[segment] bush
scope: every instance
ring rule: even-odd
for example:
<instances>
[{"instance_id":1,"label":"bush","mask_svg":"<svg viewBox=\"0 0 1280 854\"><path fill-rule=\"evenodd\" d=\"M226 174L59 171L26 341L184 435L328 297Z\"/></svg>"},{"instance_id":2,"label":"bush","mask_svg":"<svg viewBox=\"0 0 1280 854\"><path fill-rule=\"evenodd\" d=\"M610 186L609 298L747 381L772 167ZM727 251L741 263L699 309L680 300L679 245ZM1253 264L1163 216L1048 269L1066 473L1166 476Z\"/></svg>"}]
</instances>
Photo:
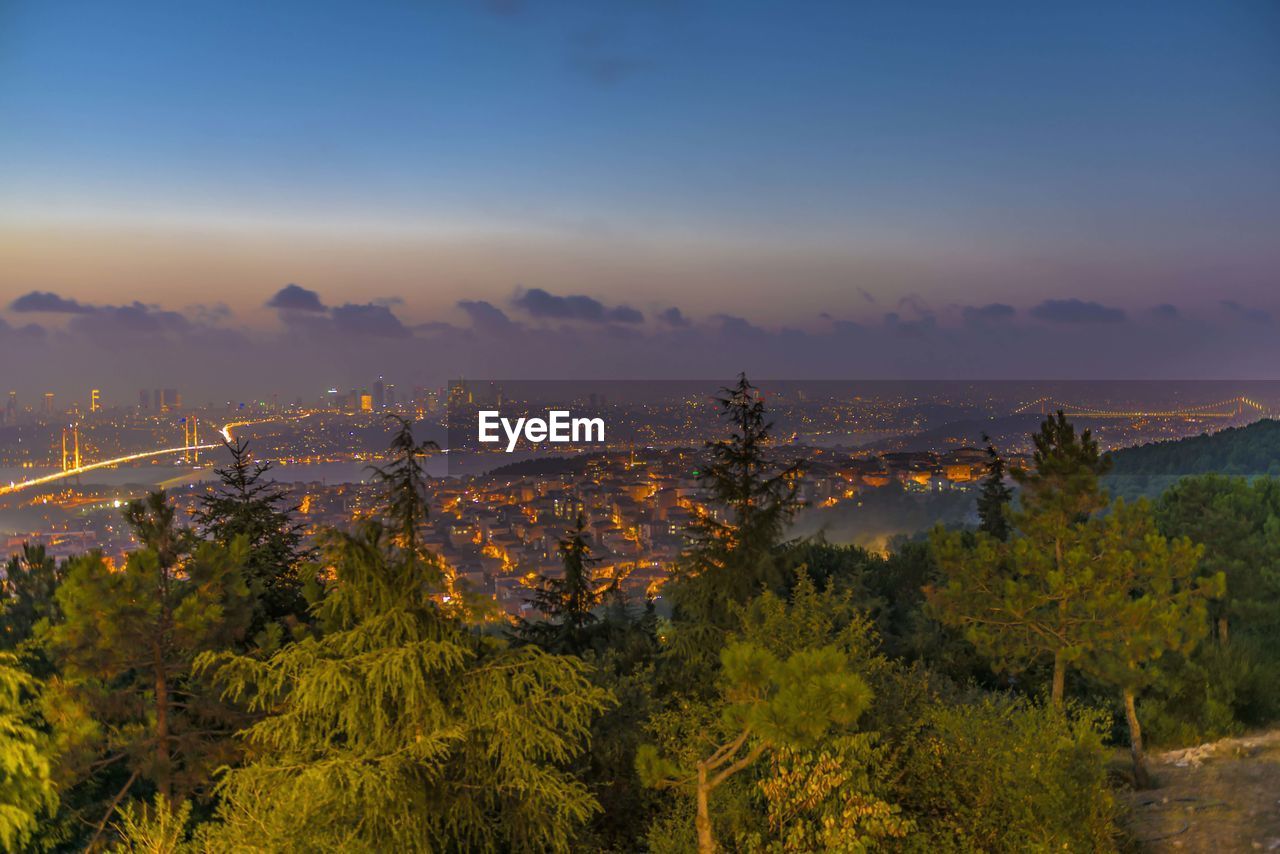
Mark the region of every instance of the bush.
<instances>
[{"instance_id":1,"label":"bush","mask_svg":"<svg viewBox=\"0 0 1280 854\"><path fill-rule=\"evenodd\" d=\"M1064 712L1023 699L989 696L977 703L934 706L925 713L924 729L904 759L904 775L897 788L904 814L915 821L916 832L908 841L908 848L921 851L1115 850L1117 844L1116 803L1107 783L1103 742L1104 715L1076 707Z\"/></svg>"}]
</instances>

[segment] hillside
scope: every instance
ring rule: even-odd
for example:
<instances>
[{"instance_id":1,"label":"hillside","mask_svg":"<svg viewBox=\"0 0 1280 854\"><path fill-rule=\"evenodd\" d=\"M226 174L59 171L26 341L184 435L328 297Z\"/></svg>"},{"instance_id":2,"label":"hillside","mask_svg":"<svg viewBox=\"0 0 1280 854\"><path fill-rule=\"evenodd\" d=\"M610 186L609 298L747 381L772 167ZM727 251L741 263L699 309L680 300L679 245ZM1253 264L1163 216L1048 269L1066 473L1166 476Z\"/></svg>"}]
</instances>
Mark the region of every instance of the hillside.
<instances>
[{"instance_id":1,"label":"hillside","mask_svg":"<svg viewBox=\"0 0 1280 854\"><path fill-rule=\"evenodd\" d=\"M1229 428L1215 433L1132 447L1113 452L1114 469L1106 478L1106 486L1116 497L1133 498L1141 496L1155 497L1183 476L1213 473L1234 476L1280 475L1280 421L1265 419L1243 427Z\"/></svg>"}]
</instances>

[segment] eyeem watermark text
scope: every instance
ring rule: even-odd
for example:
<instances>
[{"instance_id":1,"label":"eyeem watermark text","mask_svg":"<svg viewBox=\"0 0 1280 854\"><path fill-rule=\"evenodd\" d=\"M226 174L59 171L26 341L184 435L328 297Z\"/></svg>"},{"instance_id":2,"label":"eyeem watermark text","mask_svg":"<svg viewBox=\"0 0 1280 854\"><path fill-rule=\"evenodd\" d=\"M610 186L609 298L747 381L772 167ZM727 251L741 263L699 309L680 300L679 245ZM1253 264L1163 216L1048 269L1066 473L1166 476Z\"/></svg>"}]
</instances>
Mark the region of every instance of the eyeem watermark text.
<instances>
[{"instance_id":1,"label":"eyeem watermark text","mask_svg":"<svg viewBox=\"0 0 1280 854\"><path fill-rule=\"evenodd\" d=\"M502 417L498 410L479 410L478 415L478 442L488 444L501 443L505 434L506 453L512 453L522 437L530 446L544 442L559 443L603 443L605 438L605 425L602 418L573 417L569 410L549 410L545 419L536 417L522 417L514 420Z\"/></svg>"}]
</instances>

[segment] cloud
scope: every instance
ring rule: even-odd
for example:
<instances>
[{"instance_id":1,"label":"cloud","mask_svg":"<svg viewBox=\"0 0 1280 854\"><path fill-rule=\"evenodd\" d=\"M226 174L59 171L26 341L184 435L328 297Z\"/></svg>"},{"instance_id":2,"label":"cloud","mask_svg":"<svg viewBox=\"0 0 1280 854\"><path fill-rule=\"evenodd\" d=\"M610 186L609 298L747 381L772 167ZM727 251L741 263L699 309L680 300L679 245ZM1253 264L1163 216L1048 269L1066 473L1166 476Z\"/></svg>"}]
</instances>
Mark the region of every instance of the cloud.
<instances>
[{"instance_id":1,"label":"cloud","mask_svg":"<svg viewBox=\"0 0 1280 854\"><path fill-rule=\"evenodd\" d=\"M393 338L407 338L412 334L387 306L372 303L360 304L347 303L333 308L331 314L335 330L344 334Z\"/></svg>"},{"instance_id":2,"label":"cloud","mask_svg":"<svg viewBox=\"0 0 1280 854\"><path fill-rule=\"evenodd\" d=\"M64 298L52 292L32 291L13 300L9 306L10 310L16 312L31 312L73 314L92 314L95 310L93 306L82 304L75 300Z\"/></svg>"},{"instance_id":3,"label":"cloud","mask_svg":"<svg viewBox=\"0 0 1280 854\"><path fill-rule=\"evenodd\" d=\"M0 340L5 336L10 335L27 339L34 340L42 339L46 336L47 330L38 324L32 323L24 325L20 327L15 327L6 322L3 318L0 318Z\"/></svg>"},{"instance_id":4,"label":"cloud","mask_svg":"<svg viewBox=\"0 0 1280 854\"><path fill-rule=\"evenodd\" d=\"M1045 300L1030 310L1030 314L1037 319L1050 323L1071 324L1112 323L1123 322L1126 318L1125 312L1121 309L1106 306L1093 301L1085 301L1074 298Z\"/></svg>"},{"instance_id":5,"label":"cloud","mask_svg":"<svg viewBox=\"0 0 1280 854\"><path fill-rule=\"evenodd\" d=\"M1181 313L1175 304L1164 303L1155 306L1150 309L1149 313L1154 319L1166 321L1180 319Z\"/></svg>"},{"instance_id":6,"label":"cloud","mask_svg":"<svg viewBox=\"0 0 1280 854\"><path fill-rule=\"evenodd\" d=\"M1268 323L1271 319L1270 313L1264 310L1245 306L1233 300L1222 300L1219 304L1223 310L1236 317L1255 323Z\"/></svg>"},{"instance_id":7,"label":"cloud","mask_svg":"<svg viewBox=\"0 0 1280 854\"><path fill-rule=\"evenodd\" d=\"M462 300L457 303L457 307L467 315L473 329L478 332L499 335L506 335L520 328L500 309L485 300Z\"/></svg>"},{"instance_id":8,"label":"cloud","mask_svg":"<svg viewBox=\"0 0 1280 854\"><path fill-rule=\"evenodd\" d=\"M677 328L681 328L689 326L689 321L678 307L672 306L659 313L658 319L669 326Z\"/></svg>"},{"instance_id":9,"label":"cloud","mask_svg":"<svg viewBox=\"0 0 1280 854\"><path fill-rule=\"evenodd\" d=\"M591 298L575 300L545 292L522 301L567 318L535 322L524 309L475 298L456 303L457 318L415 318L411 328L398 309L379 301L341 304L320 311L281 309L279 330L255 330L191 305L179 311L135 301L62 316L60 325L18 327L29 315L13 314L0 321L0 364L22 364L13 382L22 396L46 391L83 395L85 387L98 387L118 401L145 387L179 387L194 400L239 400L274 392L311 401L319 384L358 388L390 370L398 386L438 385L452 376L625 379L689 376L732 377L741 369L752 375L839 379L861 376L884 379L1163 378L1259 377L1280 357L1280 343L1272 325L1242 320L1263 315L1244 306L1209 305L1209 317L1185 308L1178 323L1197 324L1194 335L1169 336L1169 325L1154 318L1173 314L1144 307L1124 323L1046 322L1023 305L985 304L950 306L936 313L918 299L895 301L893 310L859 322L811 318L813 326L785 330L756 314L713 314L694 320L665 303L650 313L654 324L620 322L626 308ZM1078 354L1064 363L1061 352Z\"/></svg>"},{"instance_id":10,"label":"cloud","mask_svg":"<svg viewBox=\"0 0 1280 854\"><path fill-rule=\"evenodd\" d=\"M213 325L226 321L234 316L234 312L225 303L220 302L212 304L199 304L189 305L184 308L184 312L194 317L198 322Z\"/></svg>"},{"instance_id":11,"label":"cloud","mask_svg":"<svg viewBox=\"0 0 1280 854\"><path fill-rule=\"evenodd\" d=\"M1016 311L1012 306L1001 303L992 303L981 306L965 306L962 310L962 317L965 324L971 326L984 325L1012 321L1016 316Z\"/></svg>"},{"instance_id":12,"label":"cloud","mask_svg":"<svg viewBox=\"0 0 1280 854\"><path fill-rule=\"evenodd\" d=\"M513 305L535 318L544 319L575 320L589 322L609 322L635 324L643 322L644 314L629 306L607 307L597 299L584 295L555 295L539 287L518 292L512 300Z\"/></svg>"},{"instance_id":13,"label":"cloud","mask_svg":"<svg viewBox=\"0 0 1280 854\"><path fill-rule=\"evenodd\" d=\"M638 310L626 305L620 305L609 310L606 314L606 318L612 322L626 324L639 324L644 322L644 314Z\"/></svg>"},{"instance_id":14,"label":"cloud","mask_svg":"<svg viewBox=\"0 0 1280 854\"><path fill-rule=\"evenodd\" d=\"M289 284L276 292L267 302L265 306L281 310L309 312L325 312L326 308L316 292L302 287L296 284Z\"/></svg>"},{"instance_id":15,"label":"cloud","mask_svg":"<svg viewBox=\"0 0 1280 854\"><path fill-rule=\"evenodd\" d=\"M718 333L730 337L753 336L767 335L767 331L751 323L744 318L738 316L726 314L718 314L713 318L718 324Z\"/></svg>"},{"instance_id":16,"label":"cloud","mask_svg":"<svg viewBox=\"0 0 1280 854\"><path fill-rule=\"evenodd\" d=\"M541 318L566 319L597 321L604 320L605 308L601 302L591 297L583 295L558 296L540 288L533 288L518 294L512 301L514 305L534 317Z\"/></svg>"}]
</instances>

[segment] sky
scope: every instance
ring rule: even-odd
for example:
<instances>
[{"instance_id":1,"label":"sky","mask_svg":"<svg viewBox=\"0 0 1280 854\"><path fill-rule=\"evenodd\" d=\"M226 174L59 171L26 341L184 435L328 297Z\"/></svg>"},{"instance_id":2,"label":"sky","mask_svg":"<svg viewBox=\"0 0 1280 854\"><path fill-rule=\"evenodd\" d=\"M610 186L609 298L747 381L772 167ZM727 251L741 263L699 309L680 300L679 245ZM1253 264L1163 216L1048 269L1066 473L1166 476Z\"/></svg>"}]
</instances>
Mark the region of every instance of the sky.
<instances>
[{"instance_id":1,"label":"sky","mask_svg":"<svg viewBox=\"0 0 1280 854\"><path fill-rule=\"evenodd\" d=\"M823 378L1280 378L1280 6L1273 2L781 2L666 0L412 0L177 3L134 0L0 0L0 381L27 394L101 386L124 398L140 387L178 386L209 397L306 394L385 373L426 384L454 377L756 375Z\"/></svg>"}]
</instances>

